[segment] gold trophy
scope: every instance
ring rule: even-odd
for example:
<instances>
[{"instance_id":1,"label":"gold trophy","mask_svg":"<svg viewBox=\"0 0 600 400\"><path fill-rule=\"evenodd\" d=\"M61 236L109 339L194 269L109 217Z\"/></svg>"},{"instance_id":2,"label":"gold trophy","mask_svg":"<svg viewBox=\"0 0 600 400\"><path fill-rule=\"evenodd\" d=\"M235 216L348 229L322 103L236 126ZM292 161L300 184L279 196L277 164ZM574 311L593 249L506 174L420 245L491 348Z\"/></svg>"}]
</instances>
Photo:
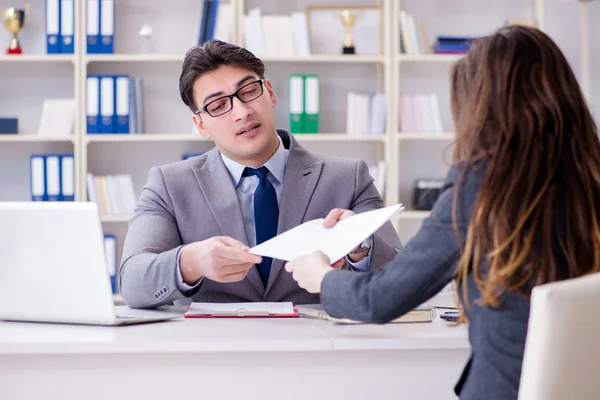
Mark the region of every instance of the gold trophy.
<instances>
[{"instance_id":1,"label":"gold trophy","mask_svg":"<svg viewBox=\"0 0 600 400\"><path fill-rule=\"evenodd\" d=\"M345 36L343 46L343 54L355 54L355 49L353 40L352 35L352 30L357 20L357 14L348 10L344 10L340 12L340 17L345 29Z\"/></svg>"},{"instance_id":2,"label":"gold trophy","mask_svg":"<svg viewBox=\"0 0 600 400\"><path fill-rule=\"evenodd\" d=\"M22 49L20 46L17 34L20 30L24 28L26 22L26 18L29 13L29 5L27 4L24 9L10 8L2 10L2 20L7 30L13 34L9 47L6 51L7 54L22 54Z\"/></svg>"}]
</instances>

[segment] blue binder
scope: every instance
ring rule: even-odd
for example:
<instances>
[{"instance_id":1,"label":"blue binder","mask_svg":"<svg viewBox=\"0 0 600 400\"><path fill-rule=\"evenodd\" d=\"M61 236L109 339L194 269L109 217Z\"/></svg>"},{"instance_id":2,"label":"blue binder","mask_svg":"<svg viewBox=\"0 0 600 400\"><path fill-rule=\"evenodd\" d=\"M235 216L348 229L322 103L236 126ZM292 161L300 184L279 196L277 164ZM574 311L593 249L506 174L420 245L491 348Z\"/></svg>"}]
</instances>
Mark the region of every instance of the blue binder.
<instances>
[{"instance_id":1,"label":"blue binder","mask_svg":"<svg viewBox=\"0 0 600 400\"><path fill-rule=\"evenodd\" d=\"M209 22L209 18L208 18L210 10L210 0L204 0L202 6L202 12L199 31L198 44L201 45L207 40L206 37L207 26Z\"/></svg>"},{"instance_id":2,"label":"blue binder","mask_svg":"<svg viewBox=\"0 0 600 400\"><path fill-rule=\"evenodd\" d=\"M61 50L62 54L74 54L74 26L75 22L74 17L74 0L61 0L60 11L61 16L60 21L61 26L60 33L62 39Z\"/></svg>"},{"instance_id":3,"label":"blue binder","mask_svg":"<svg viewBox=\"0 0 600 400\"><path fill-rule=\"evenodd\" d=\"M186 159L197 157L203 154L204 153L184 153L182 156L182 160L188 160Z\"/></svg>"},{"instance_id":4,"label":"blue binder","mask_svg":"<svg viewBox=\"0 0 600 400\"><path fill-rule=\"evenodd\" d=\"M100 0L100 53L105 54L114 54L114 20L115 16L114 9L114 0Z\"/></svg>"},{"instance_id":5,"label":"blue binder","mask_svg":"<svg viewBox=\"0 0 600 400\"><path fill-rule=\"evenodd\" d=\"M212 40L214 37L214 32L216 23L216 19L218 11L219 5L219 0L212 0L211 2L212 4L210 8L210 13L208 17L208 26L207 33L205 39L206 40Z\"/></svg>"},{"instance_id":6,"label":"blue binder","mask_svg":"<svg viewBox=\"0 0 600 400\"><path fill-rule=\"evenodd\" d=\"M117 293L117 276L116 272L117 268L117 246L116 239L115 235L109 234L104 234L104 243L108 274L110 278L111 289L113 294Z\"/></svg>"},{"instance_id":7,"label":"blue binder","mask_svg":"<svg viewBox=\"0 0 600 400\"><path fill-rule=\"evenodd\" d=\"M114 108L115 102L114 89L115 85L113 76L104 75L99 77L100 83L100 124L98 133L105 134L111 134L115 133L115 123L116 117Z\"/></svg>"},{"instance_id":8,"label":"blue binder","mask_svg":"<svg viewBox=\"0 0 600 400\"><path fill-rule=\"evenodd\" d=\"M130 134L130 96L129 92L130 88L130 79L128 75L116 75L114 78L114 93L115 103L114 107L115 115L114 121L115 133L120 134Z\"/></svg>"},{"instance_id":9,"label":"blue binder","mask_svg":"<svg viewBox=\"0 0 600 400\"><path fill-rule=\"evenodd\" d=\"M96 75L88 75L86 82L87 87L86 94L86 108L87 130L87 134L95 134L100 133L99 125L100 123L100 77Z\"/></svg>"},{"instance_id":10,"label":"blue binder","mask_svg":"<svg viewBox=\"0 0 600 400\"><path fill-rule=\"evenodd\" d=\"M30 185L31 201L47 201L46 188L45 165L45 156L41 154L32 154L30 157Z\"/></svg>"},{"instance_id":11,"label":"blue binder","mask_svg":"<svg viewBox=\"0 0 600 400\"><path fill-rule=\"evenodd\" d=\"M60 166L60 155L56 154L46 154L44 158L45 160L45 173L46 201L53 201L53 202L61 200L61 186L60 179L61 175Z\"/></svg>"},{"instance_id":12,"label":"blue binder","mask_svg":"<svg viewBox=\"0 0 600 400\"><path fill-rule=\"evenodd\" d=\"M60 33L61 19L61 0L46 0L46 18L45 22L46 32L46 40L47 54L57 54L61 53L61 48L62 38Z\"/></svg>"},{"instance_id":13,"label":"blue binder","mask_svg":"<svg viewBox=\"0 0 600 400\"><path fill-rule=\"evenodd\" d=\"M74 154L61 154L60 157L60 201L74 201L75 199L74 193L75 179L75 175Z\"/></svg>"},{"instance_id":14,"label":"blue binder","mask_svg":"<svg viewBox=\"0 0 600 400\"><path fill-rule=\"evenodd\" d=\"M87 0L86 7L87 7L86 24L86 48L87 54L96 54L101 52L100 43L100 0Z\"/></svg>"}]
</instances>

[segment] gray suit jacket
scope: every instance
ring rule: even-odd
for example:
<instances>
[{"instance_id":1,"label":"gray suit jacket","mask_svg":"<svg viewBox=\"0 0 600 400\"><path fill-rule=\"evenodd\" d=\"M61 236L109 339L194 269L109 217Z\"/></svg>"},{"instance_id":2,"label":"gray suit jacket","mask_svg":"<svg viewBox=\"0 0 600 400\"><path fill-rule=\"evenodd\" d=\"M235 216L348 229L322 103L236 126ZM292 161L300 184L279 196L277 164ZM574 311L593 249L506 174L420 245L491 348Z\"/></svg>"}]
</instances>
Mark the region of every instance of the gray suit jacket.
<instances>
[{"instance_id":1,"label":"gray suit jacket","mask_svg":"<svg viewBox=\"0 0 600 400\"><path fill-rule=\"evenodd\" d=\"M353 274L342 271L334 271L326 275L321 288L321 301L325 310L334 317L345 317L377 323L385 323L407 312L431 298L453 279L460 254L460 249L464 244L467 230L485 173L485 165L467 171L462 184L457 185L464 168L460 165L451 169L431 214L424 222L421 228L394 260L375 273ZM470 308L465 309L469 322L469 337L473 353L455 388L461 399L517 399L529 312L529 300L509 290L500 297L501 305L496 308L481 305L477 303L480 293L470 273L466 284ZM454 193L459 195L457 204L458 238L453 226L452 213ZM483 275L488 267L485 263L480 267Z\"/></svg>"},{"instance_id":2,"label":"gray suit jacket","mask_svg":"<svg viewBox=\"0 0 600 400\"><path fill-rule=\"evenodd\" d=\"M177 285L177 253L183 245L221 235L230 236L248 245L241 209L232 180L216 147L202 156L158 167L153 167L139 199L125 240L120 273L120 285L123 298L129 307L138 308L157 307L184 298ZM324 217L333 208L350 209L357 213L383 207L383 202L363 161L319 156L304 149L285 131L279 129L278 133L289 152L280 203L279 234L306 221ZM251 269L244 280L233 283L220 283L205 279L199 287L188 293L188 297L197 302L291 301L297 304L318 303L319 297L300 288L285 269L283 260L273 260L266 289L255 266ZM395 257L401 245L392 223L386 223L374 236L371 269L377 269Z\"/></svg>"}]
</instances>

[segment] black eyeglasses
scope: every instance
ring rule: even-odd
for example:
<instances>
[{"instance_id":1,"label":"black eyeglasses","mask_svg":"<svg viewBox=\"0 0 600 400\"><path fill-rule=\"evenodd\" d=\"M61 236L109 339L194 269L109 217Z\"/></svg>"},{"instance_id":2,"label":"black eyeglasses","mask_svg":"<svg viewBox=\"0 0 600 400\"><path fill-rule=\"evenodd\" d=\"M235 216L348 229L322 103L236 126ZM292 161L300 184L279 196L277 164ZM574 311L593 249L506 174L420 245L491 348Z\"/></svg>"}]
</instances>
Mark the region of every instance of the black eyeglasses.
<instances>
[{"instance_id":1,"label":"black eyeglasses","mask_svg":"<svg viewBox=\"0 0 600 400\"><path fill-rule=\"evenodd\" d=\"M259 80L249 83L243 86L237 91L230 95L221 97L212 101L197 111L196 110L196 115L205 112L213 117L217 117L225 114L231 110L233 106L233 98L236 97L245 104L260 97L263 93L263 79L259 79Z\"/></svg>"}]
</instances>

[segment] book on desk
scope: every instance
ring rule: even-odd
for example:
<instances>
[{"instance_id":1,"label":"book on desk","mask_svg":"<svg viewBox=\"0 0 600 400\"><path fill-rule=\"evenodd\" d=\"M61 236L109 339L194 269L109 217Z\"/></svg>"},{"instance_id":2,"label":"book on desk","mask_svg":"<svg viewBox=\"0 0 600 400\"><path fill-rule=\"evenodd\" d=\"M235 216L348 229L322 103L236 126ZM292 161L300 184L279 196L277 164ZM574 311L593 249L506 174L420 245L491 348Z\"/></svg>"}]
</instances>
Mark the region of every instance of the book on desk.
<instances>
[{"instance_id":1,"label":"book on desk","mask_svg":"<svg viewBox=\"0 0 600 400\"><path fill-rule=\"evenodd\" d=\"M344 325L365 324L364 322L345 318L336 318L331 316L323 310L320 305L305 305L297 307L300 317L318 319L327 321L337 325ZM409 323L432 322L436 315L435 309L424 304L392 320L388 323Z\"/></svg>"}]
</instances>

